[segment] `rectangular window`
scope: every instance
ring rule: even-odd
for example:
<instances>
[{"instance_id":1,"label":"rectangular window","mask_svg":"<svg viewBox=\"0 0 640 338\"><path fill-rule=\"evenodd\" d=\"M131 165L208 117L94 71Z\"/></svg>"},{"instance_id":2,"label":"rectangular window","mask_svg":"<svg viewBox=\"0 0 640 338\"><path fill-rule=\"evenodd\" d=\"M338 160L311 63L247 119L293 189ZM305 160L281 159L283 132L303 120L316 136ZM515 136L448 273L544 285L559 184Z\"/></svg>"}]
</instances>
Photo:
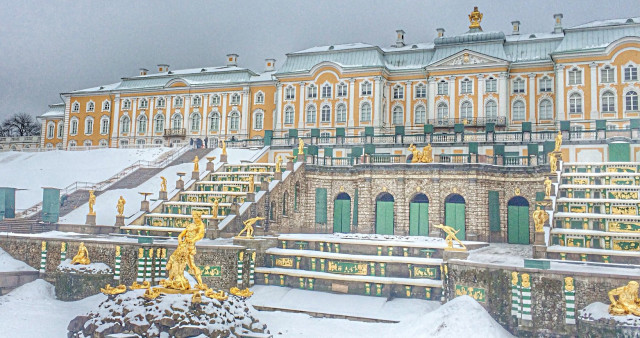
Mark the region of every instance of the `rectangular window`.
<instances>
[{"instance_id":1,"label":"rectangular window","mask_svg":"<svg viewBox=\"0 0 640 338\"><path fill-rule=\"evenodd\" d=\"M468 94L472 93L473 90L472 81L468 80L464 80L462 81L461 82L461 93L464 94Z\"/></svg>"},{"instance_id":2,"label":"rectangular window","mask_svg":"<svg viewBox=\"0 0 640 338\"><path fill-rule=\"evenodd\" d=\"M609 67L610 66L606 66L602 69L601 70L601 82L604 83L613 83L614 81L614 72L613 68Z\"/></svg>"},{"instance_id":3,"label":"rectangular window","mask_svg":"<svg viewBox=\"0 0 640 338\"><path fill-rule=\"evenodd\" d=\"M307 92L307 98L309 99L313 99L317 98L317 87L312 85L308 87Z\"/></svg>"},{"instance_id":4,"label":"rectangular window","mask_svg":"<svg viewBox=\"0 0 640 338\"><path fill-rule=\"evenodd\" d=\"M625 81L637 81L637 76L638 78L637 72L637 68L632 66L630 66L625 68Z\"/></svg>"},{"instance_id":5,"label":"rectangular window","mask_svg":"<svg viewBox=\"0 0 640 338\"><path fill-rule=\"evenodd\" d=\"M437 94L440 95L448 95L448 83L444 81L440 81L442 82L438 82L437 89Z\"/></svg>"},{"instance_id":6,"label":"rectangular window","mask_svg":"<svg viewBox=\"0 0 640 338\"><path fill-rule=\"evenodd\" d=\"M496 79L491 78L486 80L486 92L496 92L497 90L497 83Z\"/></svg>"},{"instance_id":7,"label":"rectangular window","mask_svg":"<svg viewBox=\"0 0 640 338\"><path fill-rule=\"evenodd\" d=\"M331 94L332 89L330 85L326 85L322 87L322 91L321 96L323 98L331 98L332 96L332 92Z\"/></svg>"},{"instance_id":8,"label":"rectangular window","mask_svg":"<svg viewBox=\"0 0 640 338\"><path fill-rule=\"evenodd\" d=\"M525 91L525 84L524 80L519 79L515 79L513 83L513 93L524 93Z\"/></svg>"},{"instance_id":9,"label":"rectangular window","mask_svg":"<svg viewBox=\"0 0 640 338\"><path fill-rule=\"evenodd\" d=\"M415 97L418 98L426 98L426 86L420 84L417 86L416 87L415 91L416 89Z\"/></svg>"},{"instance_id":10,"label":"rectangular window","mask_svg":"<svg viewBox=\"0 0 640 338\"><path fill-rule=\"evenodd\" d=\"M364 96L368 96L372 94L372 85L370 82L366 81L362 83L361 88L361 95Z\"/></svg>"},{"instance_id":11,"label":"rectangular window","mask_svg":"<svg viewBox=\"0 0 640 338\"><path fill-rule=\"evenodd\" d=\"M581 74L582 73L580 70L574 69L576 70L569 71L569 85L579 85L582 83Z\"/></svg>"},{"instance_id":12,"label":"rectangular window","mask_svg":"<svg viewBox=\"0 0 640 338\"><path fill-rule=\"evenodd\" d=\"M347 95L347 86L344 84L340 84L338 87L337 97L346 97Z\"/></svg>"},{"instance_id":13,"label":"rectangular window","mask_svg":"<svg viewBox=\"0 0 640 338\"><path fill-rule=\"evenodd\" d=\"M541 79L539 84L540 88L540 92L551 92L552 90L552 86L551 82L552 82L550 78L549 78L546 77Z\"/></svg>"}]
</instances>

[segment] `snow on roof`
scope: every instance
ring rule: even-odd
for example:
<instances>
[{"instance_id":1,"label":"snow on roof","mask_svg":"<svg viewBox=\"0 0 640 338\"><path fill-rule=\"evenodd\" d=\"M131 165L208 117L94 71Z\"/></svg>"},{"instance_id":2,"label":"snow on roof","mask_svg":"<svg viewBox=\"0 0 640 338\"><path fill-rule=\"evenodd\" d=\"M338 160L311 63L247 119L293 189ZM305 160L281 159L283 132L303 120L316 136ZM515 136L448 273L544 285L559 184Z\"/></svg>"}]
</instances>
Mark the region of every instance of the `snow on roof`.
<instances>
[{"instance_id":1,"label":"snow on roof","mask_svg":"<svg viewBox=\"0 0 640 338\"><path fill-rule=\"evenodd\" d=\"M414 50L429 49L433 49L434 47L434 43L416 43L414 44L408 44L402 47L397 47L393 46L389 47L381 48L385 53L390 52L403 51Z\"/></svg>"},{"instance_id":2,"label":"snow on roof","mask_svg":"<svg viewBox=\"0 0 640 338\"><path fill-rule=\"evenodd\" d=\"M249 69L235 66L219 66L217 67L205 67L195 68L176 70L171 71L138 76L130 77L127 79L136 78L140 78L163 77L161 76L169 77L179 75L188 75L193 74L212 73L224 72L237 71L247 71L251 72Z\"/></svg>"},{"instance_id":3,"label":"snow on roof","mask_svg":"<svg viewBox=\"0 0 640 338\"><path fill-rule=\"evenodd\" d=\"M366 48L377 47L370 44L362 43L349 43L345 44L341 44L325 46L317 46L302 50L291 53L289 54L295 54L312 53L319 52L336 51L354 49Z\"/></svg>"},{"instance_id":4,"label":"snow on roof","mask_svg":"<svg viewBox=\"0 0 640 338\"><path fill-rule=\"evenodd\" d=\"M583 24L571 27L570 29L577 29L590 28L621 25L627 24L640 23L640 17L633 17L631 18L623 18L604 20L599 20L593 21Z\"/></svg>"},{"instance_id":5,"label":"snow on roof","mask_svg":"<svg viewBox=\"0 0 640 338\"><path fill-rule=\"evenodd\" d=\"M506 37L506 42L522 42L538 40L545 39L560 39L565 35L561 33L555 34L557 33L526 33L528 34L508 35Z\"/></svg>"},{"instance_id":6,"label":"snow on roof","mask_svg":"<svg viewBox=\"0 0 640 338\"><path fill-rule=\"evenodd\" d=\"M103 91L108 91L116 89L121 83L121 82L111 84L102 86L94 87L78 90L72 91L72 93L94 92Z\"/></svg>"},{"instance_id":7,"label":"snow on roof","mask_svg":"<svg viewBox=\"0 0 640 338\"><path fill-rule=\"evenodd\" d=\"M273 75L274 75L276 71L275 70L273 71L265 72L260 74L256 76L252 76L250 79L251 82L257 82L268 81L272 81L273 79Z\"/></svg>"},{"instance_id":8,"label":"snow on roof","mask_svg":"<svg viewBox=\"0 0 640 338\"><path fill-rule=\"evenodd\" d=\"M63 117L64 115L64 103L56 103L58 104L49 105L49 109L43 114L39 117Z\"/></svg>"}]
</instances>

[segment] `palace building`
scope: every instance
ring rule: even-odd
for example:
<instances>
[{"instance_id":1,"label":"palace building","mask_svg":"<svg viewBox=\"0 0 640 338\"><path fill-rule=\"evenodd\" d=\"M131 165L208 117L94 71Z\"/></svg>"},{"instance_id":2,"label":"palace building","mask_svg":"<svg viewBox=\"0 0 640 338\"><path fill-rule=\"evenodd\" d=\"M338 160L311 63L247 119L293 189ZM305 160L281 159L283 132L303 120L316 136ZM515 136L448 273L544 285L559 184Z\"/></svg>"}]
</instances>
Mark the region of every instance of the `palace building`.
<instances>
[{"instance_id":1,"label":"palace building","mask_svg":"<svg viewBox=\"0 0 640 338\"><path fill-rule=\"evenodd\" d=\"M238 66L238 54L228 54L225 66L180 70L172 70L165 64L158 65L156 74L142 68L138 76L124 77L119 82L61 94L64 103L53 105L43 116L41 146L48 148L66 148L80 146L119 147L133 145L192 143L212 145L223 139L244 140L308 135L311 130L319 130L321 137L350 136L363 135L367 127L373 127L375 133L390 132L400 125L406 132L427 130L426 126L447 132L459 124L472 131L498 130L509 131L556 129L560 121L570 121L572 130L592 129L598 120L606 120L609 129L629 128L630 120L640 117L638 108L640 48L640 18L617 19L592 22L568 28L563 27L561 14L553 14L554 26L536 28L543 33L521 34L519 21L512 21L512 32L486 32L481 27L482 14L476 8L470 16L469 30L464 34L448 36L442 28L437 29L437 37L429 43L410 43L405 41L405 32L397 29L395 43L389 48L360 43L315 47L287 54L283 65L276 69L274 58L265 60L264 72L258 73Z\"/></svg>"}]
</instances>

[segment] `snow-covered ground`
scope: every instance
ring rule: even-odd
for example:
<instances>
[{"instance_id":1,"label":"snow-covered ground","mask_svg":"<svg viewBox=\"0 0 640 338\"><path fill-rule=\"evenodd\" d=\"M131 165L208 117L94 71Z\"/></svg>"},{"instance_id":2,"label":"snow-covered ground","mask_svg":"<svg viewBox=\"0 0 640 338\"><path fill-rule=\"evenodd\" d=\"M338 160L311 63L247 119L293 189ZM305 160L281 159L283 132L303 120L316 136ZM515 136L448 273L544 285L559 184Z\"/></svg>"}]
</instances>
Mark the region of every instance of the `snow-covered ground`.
<instances>
[{"instance_id":1,"label":"snow-covered ground","mask_svg":"<svg viewBox=\"0 0 640 338\"><path fill-rule=\"evenodd\" d=\"M0 152L0 186L13 187L27 190L17 190L16 195L16 209L21 210L28 208L42 201L42 187L65 188L76 181L96 183L109 178L139 160L153 161L171 148L161 148L137 149L122 149L110 148L87 151L53 151L32 153L28 152Z\"/></svg>"},{"instance_id":2,"label":"snow-covered ground","mask_svg":"<svg viewBox=\"0 0 640 338\"><path fill-rule=\"evenodd\" d=\"M114 225L117 213L116 206L120 195L126 200L124 214L127 218L125 221L126 225L136 217L131 217L140 210L140 204L143 198L138 192L149 192L154 193L148 199L157 199L160 188L161 180L161 175L167 179L167 189L170 197L174 192L175 182L178 179L177 172L185 172L187 175L182 179L189 180L193 169L193 163L183 163L166 168L156 175L135 188L129 189L125 189L109 190L96 197L95 209L96 213L97 224L106 225ZM84 224L86 220L86 215L88 211L88 206L86 203L60 219L60 223L77 224ZM257 154L258 150L242 149L228 149L228 163L233 164L239 164L241 160L248 160ZM221 149L217 148L206 156L216 156L214 163L218 166ZM199 162L200 171L205 172L207 160L204 155Z\"/></svg>"},{"instance_id":3,"label":"snow-covered ground","mask_svg":"<svg viewBox=\"0 0 640 338\"><path fill-rule=\"evenodd\" d=\"M14 258L3 250L0 248L0 272L26 271L36 271L36 270L22 261L18 260Z\"/></svg>"},{"instance_id":4,"label":"snow-covered ground","mask_svg":"<svg viewBox=\"0 0 640 338\"><path fill-rule=\"evenodd\" d=\"M268 301L275 305L282 305L295 299L299 302L309 303L318 302L314 305L318 312L329 312L342 309L347 313L353 309L371 307L370 311L386 317L401 317L400 323L372 323L339 319L315 318L305 314L281 312L252 311L254 316L267 325L274 337L512 337L509 333L493 320L480 304L468 296L461 296L442 306L430 301L398 299L386 302L380 298L345 295L335 295L316 292L288 289L275 287L254 287L255 293L250 302ZM66 337L68 322L77 316L96 309L99 304L107 298L101 293L76 302L64 302L56 300L53 286L42 280L37 280L23 286L0 298L0 325L3 337ZM270 295L274 291L277 295ZM327 300L321 300L328 296Z\"/></svg>"},{"instance_id":5,"label":"snow-covered ground","mask_svg":"<svg viewBox=\"0 0 640 338\"><path fill-rule=\"evenodd\" d=\"M477 262L524 267L524 258L532 258L532 247L528 245L507 244L501 243L491 243L489 246L474 250L471 250L468 260L475 262Z\"/></svg>"}]
</instances>

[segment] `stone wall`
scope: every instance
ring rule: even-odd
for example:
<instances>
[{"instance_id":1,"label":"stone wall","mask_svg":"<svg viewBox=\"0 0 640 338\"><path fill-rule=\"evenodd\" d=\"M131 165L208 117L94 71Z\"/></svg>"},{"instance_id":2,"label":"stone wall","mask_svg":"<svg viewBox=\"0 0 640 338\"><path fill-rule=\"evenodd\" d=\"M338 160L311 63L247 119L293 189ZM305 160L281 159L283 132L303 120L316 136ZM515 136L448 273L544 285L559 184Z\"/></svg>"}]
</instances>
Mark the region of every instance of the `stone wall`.
<instances>
[{"instance_id":1,"label":"stone wall","mask_svg":"<svg viewBox=\"0 0 640 338\"><path fill-rule=\"evenodd\" d=\"M625 285L631 280L628 275L596 274L588 272L531 269L519 267L510 268L506 267L465 261L449 261L447 265L448 275L445 281L445 292L448 299L454 298L456 285L485 289L486 302L480 302L496 321L516 335L521 336L572 336L576 334L576 324L565 324L566 308L564 292L564 277L570 277L574 278L576 317L579 310L594 302L601 302L608 303L608 291L614 288ZM532 320L517 319L511 315L511 275L513 271L530 274L531 280L531 308Z\"/></svg>"},{"instance_id":2,"label":"stone wall","mask_svg":"<svg viewBox=\"0 0 640 338\"><path fill-rule=\"evenodd\" d=\"M275 217L270 223L270 229L275 232L328 233L333 232L333 216L334 200L340 192L348 193L351 198L351 209L353 213L355 189L358 189L358 227L352 227L351 231L361 233L375 233L376 198L383 192L387 192L394 196L395 235L409 235L409 205L413 197L423 192L429 199L429 218L430 232L439 235L440 231L434 231L433 225L444 223L445 211L444 204L447 197L452 194L459 194L465 199L467 240L476 238L483 241L500 242L507 240L507 204L510 199L519 194L529 202L531 214L535 209L535 193L543 190L544 175L546 170L543 166L519 168L470 164L466 165L444 164L417 165L413 164L382 164L351 167L326 167L306 165L295 172L270 192L270 201ZM501 231L489 232L488 191L499 191ZM315 197L316 188L327 188L327 224L315 224L316 201ZM298 208L294 211L294 200L296 185L298 190ZM530 216L530 238L533 243L533 220ZM282 209L283 202L287 204L287 214L283 216ZM286 191L286 202L283 197Z\"/></svg>"}]
</instances>

